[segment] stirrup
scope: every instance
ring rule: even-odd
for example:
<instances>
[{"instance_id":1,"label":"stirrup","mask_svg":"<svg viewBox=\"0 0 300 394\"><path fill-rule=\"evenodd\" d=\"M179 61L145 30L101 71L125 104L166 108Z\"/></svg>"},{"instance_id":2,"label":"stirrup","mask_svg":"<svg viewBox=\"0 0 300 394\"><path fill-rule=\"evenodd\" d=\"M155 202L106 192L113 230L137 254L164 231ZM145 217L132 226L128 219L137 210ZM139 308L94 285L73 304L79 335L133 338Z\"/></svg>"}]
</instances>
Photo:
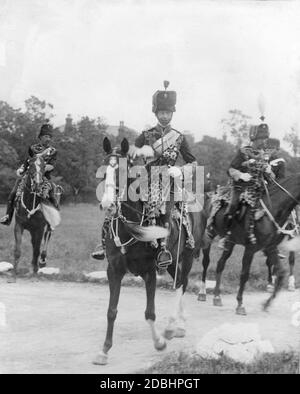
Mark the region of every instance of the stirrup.
<instances>
[{"instance_id":1,"label":"stirrup","mask_svg":"<svg viewBox=\"0 0 300 394\"><path fill-rule=\"evenodd\" d=\"M4 225L9 225L11 223L11 219L9 214L7 214L0 219L0 223Z\"/></svg>"},{"instance_id":2,"label":"stirrup","mask_svg":"<svg viewBox=\"0 0 300 394\"><path fill-rule=\"evenodd\" d=\"M160 270L161 270L165 271L170 264L172 264L172 256L171 252L166 249L162 249L158 254L156 261L157 268Z\"/></svg>"},{"instance_id":3,"label":"stirrup","mask_svg":"<svg viewBox=\"0 0 300 394\"><path fill-rule=\"evenodd\" d=\"M103 248L104 247L99 247L97 251L96 249L91 255L94 259L99 260L103 260L105 257L105 252Z\"/></svg>"}]
</instances>

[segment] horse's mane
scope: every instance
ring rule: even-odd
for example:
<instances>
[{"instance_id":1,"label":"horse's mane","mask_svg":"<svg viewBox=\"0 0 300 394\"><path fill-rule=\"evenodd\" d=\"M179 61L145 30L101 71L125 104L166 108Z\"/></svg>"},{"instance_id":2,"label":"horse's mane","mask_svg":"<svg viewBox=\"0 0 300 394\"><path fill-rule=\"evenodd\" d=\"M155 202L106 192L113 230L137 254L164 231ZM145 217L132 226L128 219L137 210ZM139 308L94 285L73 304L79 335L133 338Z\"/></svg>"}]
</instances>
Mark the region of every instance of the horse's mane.
<instances>
[{"instance_id":1,"label":"horse's mane","mask_svg":"<svg viewBox=\"0 0 300 394\"><path fill-rule=\"evenodd\" d=\"M286 189L288 189L291 183L299 183L300 186L300 173L296 173L288 176L281 180L282 181L276 182L278 183L283 187ZM272 195L277 194L280 189L277 184L276 184L271 181L272 183L269 187L268 185L269 194Z\"/></svg>"}]
</instances>

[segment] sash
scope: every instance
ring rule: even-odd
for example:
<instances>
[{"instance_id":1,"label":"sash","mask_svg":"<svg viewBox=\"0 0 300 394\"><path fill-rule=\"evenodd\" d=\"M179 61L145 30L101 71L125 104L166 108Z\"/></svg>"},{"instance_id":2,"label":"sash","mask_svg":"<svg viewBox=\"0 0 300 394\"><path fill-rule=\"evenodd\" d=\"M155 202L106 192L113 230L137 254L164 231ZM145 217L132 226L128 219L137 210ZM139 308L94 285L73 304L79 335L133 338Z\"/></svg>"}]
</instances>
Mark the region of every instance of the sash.
<instances>
[{"instance_id":1,"label":"sash","mask_svg":"<svg viewBox=\"0 0 300 394\"><path fill-rule=\"evenodd\" d=\"M163 152L170 147L175 145L178 138L180 134L176 131L175 130L171 130L171 131L153 143L152 147L157 155L162 155Z\"/></svg>"}]
</instances>

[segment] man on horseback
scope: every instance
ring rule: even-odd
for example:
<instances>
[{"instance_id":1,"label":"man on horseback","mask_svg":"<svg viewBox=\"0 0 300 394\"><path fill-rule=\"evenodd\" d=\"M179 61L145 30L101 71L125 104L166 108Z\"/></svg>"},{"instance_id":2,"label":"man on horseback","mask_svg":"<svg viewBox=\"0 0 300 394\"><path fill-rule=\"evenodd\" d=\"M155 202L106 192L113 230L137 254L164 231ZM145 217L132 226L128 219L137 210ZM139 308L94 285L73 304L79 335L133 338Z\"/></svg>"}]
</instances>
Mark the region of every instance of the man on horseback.
<instances>
[{"instance_id":1,"label":"man on horseback","mask_svg":"<svg viewBox=\"0 0 300 394\"><path fill-rule=\"evenodd\" d=\"M56 209L58 209L58 204L54 194L54 187L51 181L51 173L53 170L56 162L57 154L57 150L51 145L53 134L53 127L48 123L41 126L40 132L38 136L38 142L30 146L28 150L28 154L29 156L21 166L16 172L19 178L17 180L8 198L7 209L5 216L0 219L0 223L4 225L10 225L13 217L15 200L20 183L27 171L31 158L38 154L40 154L47 149L47 152L44 157L45 163L46 164L45 171L45 181L48 190L49 196L49 201L53 204Z\"/></svg>"},{"instance_id":2,"label":"man on horseback","mask_svg":"<svg viewBox=\"0 0 300 394\"><path fill-rule=\"evenodd\" d=\"M268 157L265 151L267 139L269 138L269 129L267 123L262 123L257 126L251 126L249 135L251 143L249 146L240 148L230 165L227 173L230 177L231 189L231 198L225 214L225 227L226 235L223 241L223 245L225 246L230 237L233 219L241 202L241 196L243 193L243 198L250 206L249 212L248 235L248 241L253 244L257 243L254 233L254 216L258 201L261 197L265 190L265 177L274 177L270 164L268 162ZM264 116L260 118L264 121ZM207 234L210 235L210 230Z\"/></svg>"},{"instance_id":3,"label":"man on horseback","mask_svg":"<svg viewBox=\"0 0 300 394\"><path fill-rule=\"evenodd\" d=\"M168 168L167 172L169 176L173 178L182 179L182 172L180 168L175 166L177 159L180 153L186 164L196 166L196 159L192 153L185 137L182 133L174 129L171 125L172 116L175 111L176 99L176 92L167 90L169 83L168 81L164 81L165 90L159 90L153 95L152 104L152 110L158 121L156 126L142 132L142 134L137 138L135 143L137 156L143 155L143 150L145 146L149 146L153 149L154 155L147 163L150 168L156 166L157 171L164 166ZM169 226L171 213L166 211L166 206L163 196L164 185L160 177L160 181L151 185L151 190L148 195L148 201L145 202L146 214L151 224L155 224L159 220L167 227ZM183 217L182 222L186 230L187 236L186 246L192 250L194 247L194 239L189 224L187 209L186 203L182 202L181 210ZM160 245L160 252L157 257L158 265L170 260L170 253L166 249L166 240L161 240ZM178 209L180 204L176 204Z\"/></svg>"},{"instance_id":4,"label":"man on horseback","mask_svg":"<svg viewBox=\"0 0 300 394\"><path fill-rule=\"evenodd\" d=\"M169 176L175 178L182 178L182 171L174 165L180 153L185 163L196 165L196 160L191 152L185 137L183 134L171 127L170 123L175 112L176 96L176 92L166 90L170 82L166 81L164 83L165 90L156 92L153 96L152 105L152 110L158 120L158 124L154 127L142 132L140 136L136 139L134 156L145 156L145 151L149 156L149 145L152 156L147 162L147 166L154 166L158 169L163 166L167 167ZM163 225L168 226L170 213L166 212L165 205L163 200L161 177L157 185L152 185L151 192L149 192L148 201L145 201L146 215L150 224L156 224L157 219L162 219ZM194 240L189 225L186 204L183 202L183 223L187 233L187 247L194 248ZM170 261L170 253L166 249L166 240L160 241L161 249L158 259L162 264L166 261ZM91 256L96 259L104 259L104 248L98 245L97 249Z\"/></svg>"}]
</instances>

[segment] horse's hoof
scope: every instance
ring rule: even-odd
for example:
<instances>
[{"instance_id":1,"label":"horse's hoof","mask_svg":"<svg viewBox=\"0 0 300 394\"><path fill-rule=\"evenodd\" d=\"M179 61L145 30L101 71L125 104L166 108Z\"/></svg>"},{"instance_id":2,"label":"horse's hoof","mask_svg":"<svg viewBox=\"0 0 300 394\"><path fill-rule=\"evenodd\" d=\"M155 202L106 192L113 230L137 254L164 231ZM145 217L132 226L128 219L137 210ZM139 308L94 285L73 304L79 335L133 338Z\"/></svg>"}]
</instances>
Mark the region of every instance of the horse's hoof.
<instances>
[{"instance_id":1,"label":"horse's hoof","mask_svg":"<svg viewBox=\"0 0 300 394\"><path fill-rule=\"evenodd\" d=\"M157 341L156 340L154 345L156 350L160 351L164 350L167 346L167 344L164 338L162 336L161 339L160 337Z\"/></svg>"},{"instance_id":2,"label":"horse's hoof","mask_svg":"<svg viewBox=\"0 0 300 394\"><path fill-rule=\"evenodd\" d=\"M170 340L175 337L175 330L173 329L167 329L169 328L165 329L164 333L163 334L164 338L167 338L165 339Z\"/></svg>"},{"instance_id":3,"label":"horse's hoof","mask_svg":"<svg viewBox=\"0 0 300 394\"><path fill-rule=\"evenodd\" d=\"M7 283L16 283L16 276L14 275L9 275L7 278Z\"/></svg>"},{"instance_id":4,"label":"horse's hoof","mask_svg":"<svg viewBox=\"0 0 300 394\"><path fill-rule=\"evenodd\" d=\"M29 276L31 277L29 277L31 282L38 282L39 280L38 274L36 273L34 273Z\"/></svg>"},{"instance_id":5,"label":"horse's hoof","mask_svg":"<svg viewBox=\"0 0 300 394\"><path fill-rule=\"evenodd\" d=\"M198 296L197 300L198 298L198 302L199 301L205 302L206 300L206 294L200 294L199 292Z\"/></svg>"},{"instance_id":6,"label":"horse's hoof","mask_svg":"<svg viewBox=\"0 0 300 394\"><path fill-rule=\"evenodd\" d=\"M270 284L268 284L267 287L267 292L269 293L273 293L274 289L274 285Z\"/></svg>"},{"instance_id":7,"label":"horse's hoof","mask_svg":"<svg viewBox=\"0 0 300 394\"><path fill-rule=\"evenodd\" d=\"M100 352L92 362L95 365L106 365L108 362L108 355L103 352Z\"/></svg>"},{"instance_id":8,"label":"horse's hoof","mask_svg":"<svg viewBox=\"0 0 300 394\"><path fill-rule=\"evenodd\" d=\"M183 328L176 328L174 335L174 337L179 338L185 337L186 333L186 330Z\"/></svg>"},{"instance_id":9,"label":"horse's hoof","mask_svg":"<svg viewBox=\"0 0 300 394\"><path fill-rule=\"evenodd\" d=\"M238 306L236 309L236 314L239 315L245 316L247 315L245 307L241 306Z\"/></svg>"},{"instance_id":10,"label":"horse's hoof","mask_svg":"<svg viewBox=\"0 0 300 394\"><path fill-rule=\"evenodd\" d=\"M213 300L213 305L216 306L223 306L222 300L220 296L216 296L218 297L214 297Z\"/></svg>"}]
</instances>

